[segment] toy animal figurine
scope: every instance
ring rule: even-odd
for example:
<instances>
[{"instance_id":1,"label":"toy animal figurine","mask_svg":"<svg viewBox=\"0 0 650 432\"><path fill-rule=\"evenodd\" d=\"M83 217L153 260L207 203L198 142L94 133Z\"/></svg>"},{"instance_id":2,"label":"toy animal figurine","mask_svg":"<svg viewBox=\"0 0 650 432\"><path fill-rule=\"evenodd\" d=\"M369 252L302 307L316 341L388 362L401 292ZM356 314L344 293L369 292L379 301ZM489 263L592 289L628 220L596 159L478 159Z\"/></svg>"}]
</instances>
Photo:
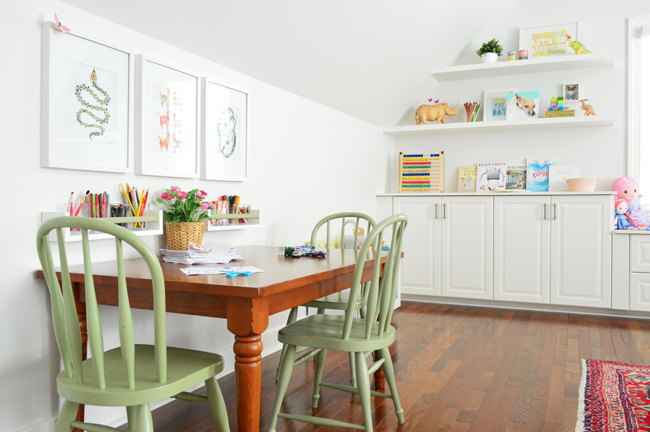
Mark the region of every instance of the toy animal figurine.
<instances>
[{"instance_id":1,"label":"toy animal figurine","mask_svg":"<svg viewBox=\"0 0 650 432\"><path fill-rule=\"evenodd\" d=\"M587 99L582 99L578 101L582 104L581 105L580 108L584 110L585 110L585 116L587 116L591 115L595 116L596 114L592 106L590 105L585 104L585 101L589 100Z\"/></svg>"},{"instance_id":2,"label":"toy animal figurine","mask_svg":"<svg viewBox=\"0 0 650 432\"><path fill-rule=\"evenodd\" d=\"M422 105L417 108L415 116L416 125L422 124L426 125L428 121L436 121L438 125L442 122L444 124L446 123L444 119L445 115L453 116L458 114L459 101L453 109L445 102L434 105Z\"/></svg>"},{"instance_id":3,"label":"toy animal figurine","mask_svg":"<svg viewBox=\"0 0 650 432\"><path fill-rule=\"evenodd\" d=\"M641 227L646 227L650 226L650 220L643 210L640 208L638 200L642 195L639 188L639 184L635 178L631 177L622 177L614 180L612 190L617 191L616 199L622 199L626 201L629 209L628 213L634 222Z\"/></svg>"},{"instance_id":4,"label":"toy animal figurine","mask_svg":"<svg viewBox=\"0 0 650 432\"><path fill-rule=\"evenodd\" d=\"M569 45L575 52L575 54L590 54L593 52L588 51L585 46L581 43L577 41L572 40L572 39L571 35L567 34L567 38L569 43Z\"/></svg>"},{"instance_id":5,"label":"toy animal figurine","mask_svg":"<svg viewBox=\"0 0 650 432\"><path fill-rule=\"evenodd\" d=\"M166 138L160 138L159 136L160 150L161 148L161 152L164 146L167 151L169 150L170 135L169 132L166 132Z\"/></svg>"}]
</instances>

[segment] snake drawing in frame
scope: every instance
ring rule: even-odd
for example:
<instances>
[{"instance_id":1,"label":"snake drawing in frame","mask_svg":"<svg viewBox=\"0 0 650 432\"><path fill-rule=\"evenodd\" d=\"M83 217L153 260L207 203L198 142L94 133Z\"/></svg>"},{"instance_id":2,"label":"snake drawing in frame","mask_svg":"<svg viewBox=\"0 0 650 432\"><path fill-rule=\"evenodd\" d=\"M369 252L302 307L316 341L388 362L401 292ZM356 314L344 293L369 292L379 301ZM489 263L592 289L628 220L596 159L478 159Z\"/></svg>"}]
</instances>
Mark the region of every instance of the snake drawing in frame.
<instances>
[{"instance_id":1,"label":"snake drawing in frame","mask_svg":"<svg viewBox=\"0 0 650 432\"><path fill-rule=\"evenodd\" d=\"M103 98L98 97L96 93L89 87L85 84L76 85L75 95L79 101L85 108L80 109L77 113L77 121L83 126L89 128L97 128L100 130L89 133L89 139L93 140L93 137L103 135L106 129L102 126L109 122L110 116L108 109L104 107L111 103L111 99L107 92L105 91L97 85L97 74L93 68L90 78L93 88L103 95ZM100 105L92 105L84 100L81 94L85 89L95 100ZM90 124L83 121L81 117L84 113L90 116L97 124ZM104 113L104 117L103 120L90 110L96 110Z\"/></svg>"}]
</instances>

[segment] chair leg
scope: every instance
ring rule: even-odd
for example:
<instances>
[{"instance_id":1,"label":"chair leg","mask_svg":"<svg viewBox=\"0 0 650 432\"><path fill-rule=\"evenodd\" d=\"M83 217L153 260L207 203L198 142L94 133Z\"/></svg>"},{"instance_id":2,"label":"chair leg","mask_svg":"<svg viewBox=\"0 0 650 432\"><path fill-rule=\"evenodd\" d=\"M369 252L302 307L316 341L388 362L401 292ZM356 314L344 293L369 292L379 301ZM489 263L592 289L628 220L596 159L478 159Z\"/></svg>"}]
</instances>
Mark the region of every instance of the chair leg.
<instances>
[{"instance_id":1,"label":"chair leg","mask_svg":"<svg viewBox=\"0 0 650 432\"><path fill-rule=\"evenodd\" d=\"M365 307L360 309L359 308L359 313L361 318L364 319L365 319L366 315L366 311Z\"/></svg>"},{"instance_id":2,"label":"chair leg","mask_svg":"<svg viewBox=\"0 0 650 432\"><path fill-rule=\"evenodd\" d=\"M151 410L149 404L144 404L136 407L135 414L135 432L154 432Z\"/></svg>"},{"instance_id":3,"label":"chair leg","mask_svg":"<svg viewBox=\"0 0 650 432\"><path fill-rule=\"evenodd\" d=\"M368 367L363 352L354 353L355 357L357 379L359 395L363 413L364 420L364 424L366 432L373 432L371 399L370 392L370 384L368 374Z\"/></svg>"},{"instance_id":4,"label":"chair leg","mask_svg":"<svg viewBox=\"0 0 650 432\"><path fill-rule=\"evenodd\" d=\"M216 378L215 376L205 381L207 395L211 413L220 432L229 432L230 430L228 420L228 414L227 412L224 398Z\"/></svg>"},{"instance_id":5,"label":"chair leg","mask_svg":"<svg viewBox=\"0 0 650 432\"><path fill-rule=\"evenodd\" d=\"M356 366L355 357L355 353L350 352L349 355L350 366L351 376L351 384L353 387L357 387Z\"/></svg>"},{"instance_id":6,"label":"chair leg","mask_svg":"<svg viewBox=\"0 0 650 432\"><path fill-rule=\"evenodd\" d=\"M76 419L79 404L66 400L65 400L56 423L55 432L71 432L73 428L70 423Z\"/></svg>"},{"instance_id":7,"label":"chair leg","mask_svg":"<svg viewBox=\"0 0 650 432\"><path fill-rule=\"evenodd\" d=\"M298 307L293 307L290 311L287 322L287 325L294 323L297 319ZM286 355L286 351L287 349L286 345L283 345L280 359L278 367L276 371L276 375L275 379L277 384L280 371L280 365L282 364L283 360Z\"/></svg>"},{"instance_id":8,"label":"chair leg","mask_svg":"<svg viewBox=\"0 0 650 432\"><path fill-rule=\"evenodd\" d=\"M314 385L314 389L312 397L312 407L317 408L320 395L320 385L326 357L327 350L323 349L316 355L315 364L316 367L315 372Z\"/></svg>"},{"instance_id":9,"label":"chair leg","mask_svg":"<svg viewBox=\"0 0 650 432\"><path fill-rule=\"evenodd\" d=\"M126 407L127 415L127 422L128 432L137 432L136 429L136 418L137 406L128 406Z\"/></svg>"},{"instance_id":10,"label":"chair leg","mask_svg":"<svg viewBox=\"0 0 650 432\"><path fill-rule=\"evenodd\" d=\"M404 419L403 410L400 403L398 395L396 383L392 361L388 348L382 348L380 351L380 357L384 359L384 362L382 366L390 391L394 405L399 424L404 424L405 420Z\"/></svg>"},{"instance_id":11,"label":"chair leg","mask_svg":"<svg viewBox=\"0 0 650 432\"><path fill-rule=\"evenodd\" d=\"M268 432L275 432L275 429L283 400L285 394L290 380L294 364L294 359L296 346L292 345L287 345L287 350L286 355L280 366L280 373L277 387L276 396L269 426Z\"/></svg>"}]
</instances>

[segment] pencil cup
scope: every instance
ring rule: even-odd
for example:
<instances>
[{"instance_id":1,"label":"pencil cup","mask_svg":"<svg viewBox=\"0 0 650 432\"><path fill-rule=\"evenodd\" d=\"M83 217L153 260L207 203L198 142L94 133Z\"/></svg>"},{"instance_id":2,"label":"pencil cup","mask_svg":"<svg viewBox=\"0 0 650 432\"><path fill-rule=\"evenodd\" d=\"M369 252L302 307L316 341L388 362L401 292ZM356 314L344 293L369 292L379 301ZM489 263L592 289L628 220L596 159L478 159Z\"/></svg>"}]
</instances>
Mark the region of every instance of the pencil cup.
<instances>
[{"instance_id":1,"label":"pencil cup","mask_svg":"<svg viewBox=\"0 0 650 432\"><path fill-rule=\"evenodd\" d=\"M134 231L141 231L146 230L146 223L142 222L137 222L139 223L130 223L128 229ZM127 205L129 212L129 216L133 215L133 210ZM141 213L139 214L143 215L146 208L144 209L140 209ZM137 207L136 209L136 214L139 209Z\"/></svg>"},{"instance_id":2,"label":"pencil cup","mask_svg":"<svg viewBox=\"0 0 650 432\"><path fill-rule=\"evenodd\" d=\"M110 217L129 217L131 214L129 206L125 204L110 204ZM128 224L124 223L120 223L116 225L126 228L128 228Z\"/></svg>"}]
</instances>

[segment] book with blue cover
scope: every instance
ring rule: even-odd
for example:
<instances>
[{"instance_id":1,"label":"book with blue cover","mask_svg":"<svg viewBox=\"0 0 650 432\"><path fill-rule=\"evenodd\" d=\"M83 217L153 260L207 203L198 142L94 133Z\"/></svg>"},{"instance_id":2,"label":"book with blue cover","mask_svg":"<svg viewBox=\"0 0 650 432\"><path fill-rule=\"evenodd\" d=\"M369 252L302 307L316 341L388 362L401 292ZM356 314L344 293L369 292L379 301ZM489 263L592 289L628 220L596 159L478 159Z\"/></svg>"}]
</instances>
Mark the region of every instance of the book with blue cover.
<instances>
[{"instance_id":1,"label":"book with blue cover","mask_svg":"<svg viewBox=\"0 0 650 432\"><path fill-rule=\"evenodd\" d=\"M549 169L552 164L552 159L548 158L527 158L526 189L535 192L547 192L549 188Z\"/></svg>"}]
</instances>

